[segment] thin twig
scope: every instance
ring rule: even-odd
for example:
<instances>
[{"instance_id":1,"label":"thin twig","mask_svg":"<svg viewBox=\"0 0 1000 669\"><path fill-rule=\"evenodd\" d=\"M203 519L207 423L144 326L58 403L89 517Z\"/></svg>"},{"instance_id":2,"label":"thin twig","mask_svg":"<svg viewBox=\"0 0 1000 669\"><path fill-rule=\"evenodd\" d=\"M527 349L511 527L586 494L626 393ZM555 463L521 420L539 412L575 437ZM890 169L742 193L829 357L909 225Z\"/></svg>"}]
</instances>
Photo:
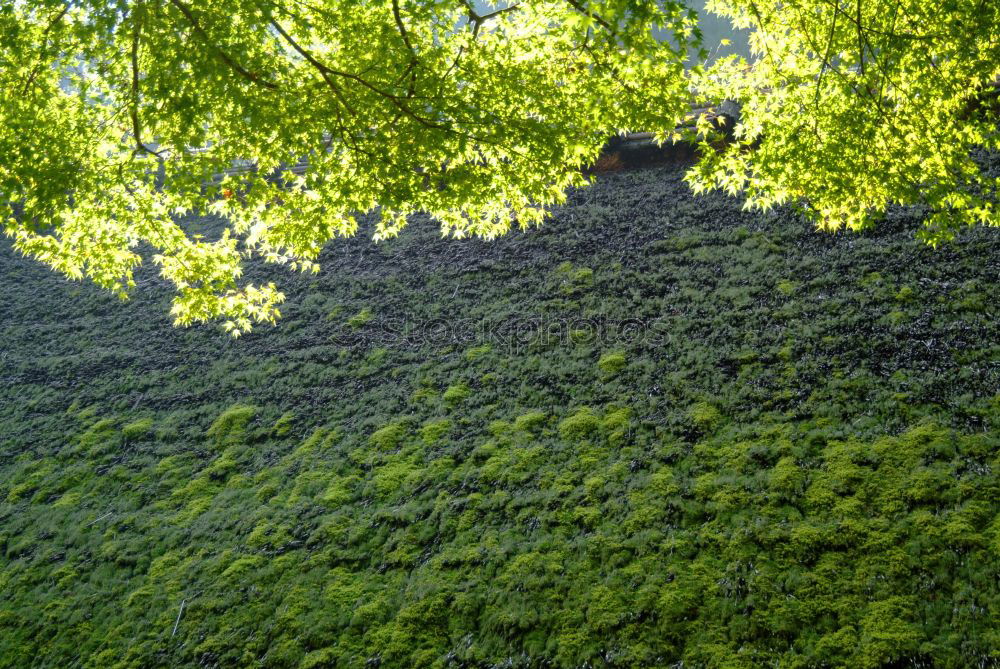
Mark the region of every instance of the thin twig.
<instances>
[{"instance_id":1,"label":"thin twig","mask_svg":"<svg viewBox=\"0 0 1000 669\"><path fill-rule=\"evenodd\" d=\"M407 91L407 98L412 98L416 90L416 68L419 63L417 52L410 39L402 19L398 0L393 0L392 4L394 19L401 37L410 54L410 61L403 75L403 78L409 77L409 81Z\"/></svg>"},{"instance_id":2,"label":"thin twig","mask_svg":"<svg viewBox=\"0 0 1000 669\"><path fill-rule=\"evenodd\" d=\"M105 514L87 524L85 527L89 527L95 524L101 520L111 515L112 515L113 512L109 512Z\"/></svg>"},{"instance_id":3,"label":"thin twig","mask_svg":"<svg viewBox=\"0 0 1000 669\"><path fill-rule=\"evenodd\" d=\"M520 5L516 4L503 8L495 10L486 14L478 14L475 10L474 5L468 0L465 3L468 14L468 19L473 28L473 38L477 37L482 24L488 20L508 12L518 9Z\"/></svg>"},{"instance_id":4,"label":"thin twig","mask_svg":"<svg viewBox=\"0 0 1000 669\"><path fill-rule=\"evenodd\" d=\"M834 12L827 44L820 71L817 78L814 103L814 119L818 119L819 105L823 75L827 68L834 69L830 64L829 60L834 39L838 14ZM818 130L814 125L814 133Z\"/></svg>"},{"instance_id":5,"label":"thin twig","mask_svg":"<svg viewBox=\"0 0 1000 669\"><path fill-rule=\"evenodd\" d=\"M171 637L175 637L184 607L187 599L183 599L181 603L177 617L175 621L175 624L172 631Z\"/></svg>"}]
</instances>

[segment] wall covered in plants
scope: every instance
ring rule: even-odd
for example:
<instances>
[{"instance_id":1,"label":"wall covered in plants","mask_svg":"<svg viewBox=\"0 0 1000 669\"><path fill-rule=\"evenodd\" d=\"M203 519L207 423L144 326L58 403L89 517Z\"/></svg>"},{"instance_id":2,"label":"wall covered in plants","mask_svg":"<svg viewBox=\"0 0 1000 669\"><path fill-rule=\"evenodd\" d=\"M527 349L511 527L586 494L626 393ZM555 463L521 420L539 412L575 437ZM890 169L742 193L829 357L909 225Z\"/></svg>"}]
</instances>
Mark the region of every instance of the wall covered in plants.
<instances>
[{"instance_id":1,"label":"wall covered in plants","mask_svg":"<svg viewBox=\"0 0 1000 669\"><path fill-rule=\"evenodd\" d=\"M396 241L375 245L360 238L338 242L325 253L323 274L297 279L279 324L235 341L216 329L171 329L152 273L139 280L147 299L124 304L0 250L0 666L536 667L994 666L1000 641L1000 321L1000 240L994 231L973 230L954 245L934 250L913 239L922 213L900 209L873 233L830 236L816 232L790 212L746 214L734 199L689 196L677 165L602 176L539 229L492 242L440 240L432 226L412 226ZM211 235L212 221L189 221Z\"/></svg>"}]
</instances>

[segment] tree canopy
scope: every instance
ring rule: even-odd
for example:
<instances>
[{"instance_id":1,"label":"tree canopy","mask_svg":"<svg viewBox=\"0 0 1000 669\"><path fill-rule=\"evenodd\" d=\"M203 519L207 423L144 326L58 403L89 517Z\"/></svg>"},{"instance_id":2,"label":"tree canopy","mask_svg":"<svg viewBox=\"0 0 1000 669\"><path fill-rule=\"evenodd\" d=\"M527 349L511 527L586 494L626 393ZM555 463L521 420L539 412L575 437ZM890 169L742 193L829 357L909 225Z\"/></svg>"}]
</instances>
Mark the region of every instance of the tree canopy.
<instances>
[{"instance_id":1,"label":"tree canopy","mask_svg":"<svg viewBox=\"0 0 1000 669\"><path fill-rule=\"evenodd\" d=\"M703 143L702 159L689 177L695 189L718 188L745 195L748 206L765 207L786 203L798 204L822 229L863 228L873 223L892 204L923 206L929 214L920 235L933 244L950 239L967 224L1000 225L1000 213L996 208L997 177L982 174L974 151L998 148L997 82L1000 77L1000 4L978 0L808 0L792 3L760 3L753 0L711 0L707 7L730 18L734 26L751 30L752 68L739 58L727 58L695 76L698 91L709 98L732 98L742 103L741 123L734 128L736 141L720 152Z\"/></svg>"},{"instance_id":2,"label":"tree canopy","mask_svg":"<svg viewBox=\"0 0 1000 669\"><path fill-rule=\"evenodd\" d=\"M19 249L72 278L87 278L125 297L134 285L133 272L146 254L177 289L172 312L178 324L220 320L235 335L276 319L283 296L276 286L240 282L243 264L250 255L312 272L320 251L332 238L355 233L359 215L375 214L377 240L397 234L412 214L425 213L440 223L445 234L491 237L538 223L569 188L586 183L581 168L594 162L608 137L623 130L651 130L659 142L672 138L694 95L710 101L736 99L744 110L732 144L720 150L707 115L697 124L702 158L689 177L696 190L719 188L746 195L749 206L801 203L823 228L862 227L892 203L923 203L935 212L926 233L931 242L948 238L961 223L1000 223L992 200L998 183L980 174L971 150L997 147L997 114L988 93L1000 73L1000 6L978 0L868 2L812 0L792 4L718 0L707 6L752 32L753 66L733 56L706 67L695 13L680 0L591 0L529 1L485 7L465 0L392 0L388 2L240 0L170 1L16 0L0 7L0 181L3 225ZM228 227L219 239L198 238L177 222L178 216L210 213L224 217ZM307 158L305 173L275 178L276 169ZM256 167L238 175L225 172L237 160Z\"/></svg>"}]
</instances>

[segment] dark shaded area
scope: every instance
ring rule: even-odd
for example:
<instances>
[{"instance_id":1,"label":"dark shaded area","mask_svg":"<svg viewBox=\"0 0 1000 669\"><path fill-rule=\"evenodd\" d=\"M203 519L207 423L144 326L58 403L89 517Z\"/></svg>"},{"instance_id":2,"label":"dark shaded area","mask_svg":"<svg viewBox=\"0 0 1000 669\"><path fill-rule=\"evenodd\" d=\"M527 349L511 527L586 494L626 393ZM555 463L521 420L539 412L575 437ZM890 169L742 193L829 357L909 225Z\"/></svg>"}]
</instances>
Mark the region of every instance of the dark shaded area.
<instances>
[{"instance_id":1,"label":"dark shaded area","mask_svg":"<svg viewBox=\"0 0 1000 669\"><path fill-rule=\"evenodd\" d=\"M782 212L761 215L742 211L737 201L719 196L693 197L681 181L682 170L669 167L602 175L597 185L578 193L541 228L491 241L441 239L433 224L416 221L397 240L375 245L365 229L355 238L335 241L323 254L321 275L294 275L269 266L250 269L248 281L278 280L288 297L281 323L235 341L213 326L179 329L169 326L169 294L149 267L141 272L135 299L125 304L87 284L68 283L39 264L15 256L5 239L0 264L6 298L0 307L4 352L2 372L5 422L30 435L31 424L73 404L98 404L112 411L145 409L161 411L239 399L311 412L343 398L342 356L362 356L379 345L391 349L382 371L438 352L445 360L462 358L449 344L474 345L476 337L463 336L461 341L425 341L413 349L381 330L405 322L418 328L440 318L457 322L572 321L579 318L615 323L634 318L661 323L670 341L661 346L620 342L635 358L650 359L652 366L634 379L635 388L654 386L654 377L680 374L688 393L731 398L735 410L749 407L805 415L830 403L807 399L828 385L832 371L873 379L864 396L849 398L838 408L846 418L903 389L914 394L909 404L925 413L968 404L968 399L992 397L1000 377L996 345L995 290L1000 262L994 230L972 229L958 243L935 250L914 239L920 213L897 209L874 232L830 235L814 231L808 223ZM559 407L573 394L579 402L609 400L608 390L550 382L544 392L546 403ZM562 263L594 270L586 285L573 286L557 270ZM793 397L778 399L777 371L794 361ZM315 387L303 387L293 372L306 363L325 366ZM374 320L356 333L344 321L367 307ZM525 359L571 355L564 347L544 351L523 350ZM266 384L239 381L254 368L269 369ZM753 378L736 379L737 360L749 357ZM7 452L20 452L29 442L7 433ZM878 429L898 429L905 420L889 415ZM380 385L376 376L351 385L355 391ZM793 361L777 358L786 344L793 346ZM526 382L519 369L509 369L510 376Z\"/></svg>"}]
</instances>

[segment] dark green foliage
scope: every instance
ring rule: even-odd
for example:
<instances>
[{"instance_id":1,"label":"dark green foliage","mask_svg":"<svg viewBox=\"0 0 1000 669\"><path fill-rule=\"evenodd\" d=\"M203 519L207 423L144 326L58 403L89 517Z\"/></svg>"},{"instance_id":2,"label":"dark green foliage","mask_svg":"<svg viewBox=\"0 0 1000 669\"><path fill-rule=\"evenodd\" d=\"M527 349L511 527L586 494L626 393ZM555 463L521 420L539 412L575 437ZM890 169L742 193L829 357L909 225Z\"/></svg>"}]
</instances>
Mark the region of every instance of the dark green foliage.
<instances>
[{"instance_id":1,"label":"dark green foliage","mask_svg":"<svg viewBox=\"0 0 1000 669\"><path fill-rule=\"evenodd\" d=\"M89 288L71 286L0 248L0 342L0 666L535 667L992 666L1000 643L1000 323L993 315L1000 241L984 229L936 253L911 238L918 215L902 211L879 233L829 238L786 213L753 217L725 198L689 199L672 169L614 175L579 196L545 228L496 242L438 241L434 230L409 229L400 239L373 247L356 238L330 248L327 274L302 279L278 328L234 341L213 330L170 330L154 300L120 304ZM378 304L378 326L404 335L403 319L565 319L565 338L479 339L474 336L379 338L373 319L344 340L344 317ZM593 336L595 328L635 318L659 321L645 337ZM610 373L598 361L611 352L626 362Z\"/></svg>"}]
</instances>

